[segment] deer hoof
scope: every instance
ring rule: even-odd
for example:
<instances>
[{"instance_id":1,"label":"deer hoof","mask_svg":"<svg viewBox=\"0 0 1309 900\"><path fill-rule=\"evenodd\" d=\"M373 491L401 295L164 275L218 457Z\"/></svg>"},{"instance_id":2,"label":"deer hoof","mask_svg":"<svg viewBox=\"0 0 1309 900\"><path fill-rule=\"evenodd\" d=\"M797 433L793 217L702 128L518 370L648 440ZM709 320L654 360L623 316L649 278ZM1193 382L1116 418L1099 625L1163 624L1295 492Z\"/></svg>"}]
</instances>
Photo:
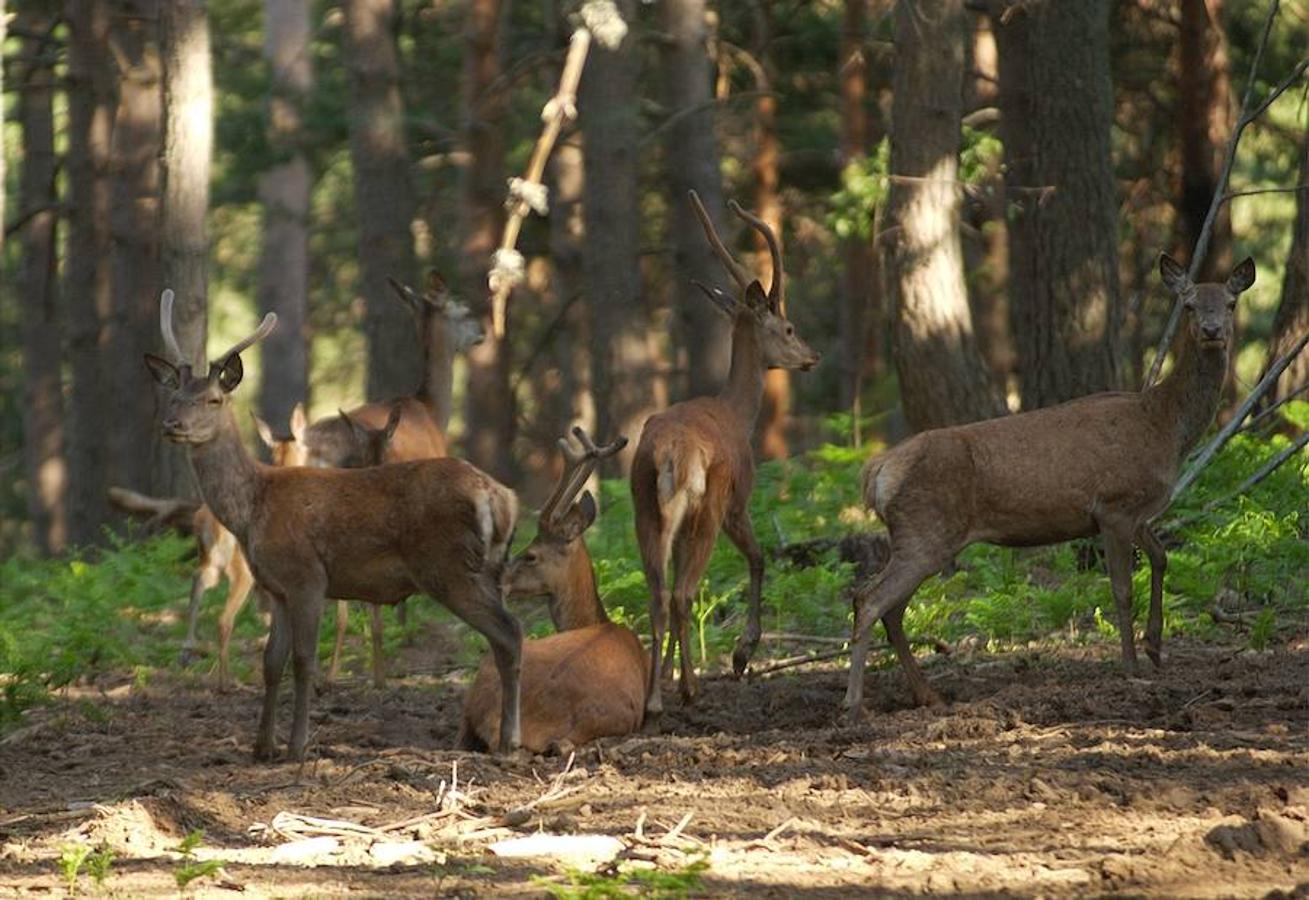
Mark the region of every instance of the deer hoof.
<instances>
[{"instance_id":1,"label":"deer hoof","mask_svg":"<svg viewBox=\"0 0 1309 900\"><path fill-rule=\"evenodd\" d=\"M641 733L648 736L654 736L662 733L661 721L662 713L652 713L647 711L641 729Z\"/></svg>"},{"instance_id":2,"label":"deer hoof","mask_svg":"<svg viewBox=\"0 0 1309 900\"><path fill-rule=\"evenodd\" d=\"M197 662L202 658L202 654L194 648L186 647L179 652L178 662L181 667L185 668L190 666Z\"/></svg>"},{"instance_id":3,"label":"deer hoof","mask_svg":"<svg viewBox=\"0 0 1309 900\"><path fill-rule=\"evenodd\" d=\"M754 651L754 644L739 643L733 653L733 670L736 677L741 677L745 672L749 664Z\"/></svg>"}]
</instances>

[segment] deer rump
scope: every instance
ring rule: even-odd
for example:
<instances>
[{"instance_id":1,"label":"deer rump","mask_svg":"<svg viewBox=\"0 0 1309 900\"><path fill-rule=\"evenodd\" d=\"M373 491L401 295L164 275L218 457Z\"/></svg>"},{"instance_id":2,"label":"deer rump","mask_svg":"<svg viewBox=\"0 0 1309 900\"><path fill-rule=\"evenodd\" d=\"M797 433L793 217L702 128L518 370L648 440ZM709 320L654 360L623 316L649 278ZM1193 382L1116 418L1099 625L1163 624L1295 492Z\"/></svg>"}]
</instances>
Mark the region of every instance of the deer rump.
<instances>
[{"instance_id":1,"label":"deer rump","mask_svg":"<svg viewBox=\"0 0 1309 900\"><path fill-rule=\"evenodd\" d=\"M579 746L601 737L624 735L638 731L643 724L648 676L648 654L636 636L624 626L608 622L523 642L521 662L521 709L522 747L541 754L566 742ZM468 691L456 745L458 749L484 752L499 743L501 688L495 664L489 655L484 658Z\"/></svg>"},{"instance_id":2,"label":"deer rump","mask_svg":"<svg viewBox=\"0 0 1309 900\"><path fill-rule=\"evenodd\" d=\"M1158 429L1144 407L1142 394L1122 392L1101 394L1018 415L921 433L869 461L863 472L863 500L886 523L914 519L914 535L930 534L934 542L960 544L980 541L1009 546L1034 546L1091 536L1099 532L1098 516L1107 508L1148 519L1165 509L1179 463L1168 450L1174 443L1153 434Z\"/></svg>"}]
</instances>

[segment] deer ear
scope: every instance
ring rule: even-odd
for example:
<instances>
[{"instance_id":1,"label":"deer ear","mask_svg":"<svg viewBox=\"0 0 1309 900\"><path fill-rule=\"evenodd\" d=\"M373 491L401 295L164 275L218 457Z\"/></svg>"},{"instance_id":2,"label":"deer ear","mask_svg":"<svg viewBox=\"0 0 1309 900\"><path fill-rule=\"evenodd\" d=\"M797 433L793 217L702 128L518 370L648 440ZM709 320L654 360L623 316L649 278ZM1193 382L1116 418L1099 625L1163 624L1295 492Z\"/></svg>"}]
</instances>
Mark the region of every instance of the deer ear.
<instances>
[{"instance_id":1,"label":"deer ear","mask_svg":"<svg viewBox=\"0 0 1309 900\"><path fill-rule=\"evenodd\" d=\"M359 439L367 440L369 434L367 429L359 422L345 411L338 408L339 417L347 424L353 436Z\"/></svg>"},{"instance_id":2,"label":"deer ear","mask_svg":"<svg viewBox=\"0 0 1309 900\"><path fill-rule=\"evenodd\" d=\"M383 431L384 436L383 438L384 442L389 444L392 439L397 428L401 421L403 413L403 405L400 403L396 403L392 407Z\"/></svg>"},{"instance_id":3,"label":"deer ear","mask_svg":"<svg viewBox=\"0 0 1309 900\"><path fill-rule=\"evenodd\" d=\"M171 390L179 389L181 382L181 374L178 368L163 358L150 354L144 354L144 361L154 380L162 386Z\"/></svg>"},{"instance_id":4,"label":"deer ear","mask_svg":"<svg viewBox=\"0 0 1309 900\"><path fill-rule=\"evenodd\" d=\"M577 538L596 521L598 511L596 503L590 491L585 491L579 499L562 518L557 527L558 535L566 541L571 541Z\"/></svg>"},{"instance_id":5,"label":"deer ear","mask_svg":"<svg viewBox=\"0 0 1309 900\"><path fill-rule=\"evenodd\" d=\"M294 407L291 414L289 423L291 432L294 439L297 443L304 443L307 419L303 403L297 403Z\"/></svg>"},{"instance_id":6,"label":"deer ear","mask_svg":"<svg viewBox=\"0 0 1309 900\"><path fill-rule=\"evenodd\" d=\"M243 365L239 354L232 354L219 363L215 363L211 367L210 378L217 378L218 384L224 393L231 393L242 381L244 372Z\"/></svg>"},{"instance_id":7,"label":"deer ear","mask_svg":"<svg viewBox=\"0 0 1309 900\"><path fill-rule=\"evenodd\" d=\"M1160 257L1160 273L1165 286L1175 293L1180 293L1190 285L1190 279L1186 271L1179 263L1166 253L1162 253Z\"/></svg>"},{"instance_id":8,"label":"deer ear","mask_svg":"<svg viewBox=\"0 0 1309 900\"><path fill-rule=\"evenodd\" d=\"M767 295L759 281L755 280L748 285L745 294L745 302L747 306L759 314L772 311L771 304Z\"/></svg>"},{"instance_id":9,"label":"deer ear","mask_svg":"<svg viewBox=\"0 0 1309 900\"><path fill-rule=\"evenodd\" d=\"M1246 291L1255 282L1256 274L1255 265L1252 257L1247 257L1233 269L1226 286L1229 292L1235 295Z\"/></svg>"},{"instance_id":10,"label":"deer ear","mask_svg":"<svg viewBox=\"0 0 1309 900\"><path fill-rule=\"evenodd\" d=\"M262 419L252 413L251 415L256 427L257 434L263 443L270 449L274 449L277 442L270 426Z\"/></svg>"},{"instance_id":11,"label":"deer ear","mask_svg":"<svg viewBox=\"0 0 1309 900\"><path fill-rule=\"evenodd\" d=\"M427 275L426 284L427 291L431 294L441 295L447 292L448 288L446 281L439 271L435 269L430 269Z\"/></svg>"}]
</instances>

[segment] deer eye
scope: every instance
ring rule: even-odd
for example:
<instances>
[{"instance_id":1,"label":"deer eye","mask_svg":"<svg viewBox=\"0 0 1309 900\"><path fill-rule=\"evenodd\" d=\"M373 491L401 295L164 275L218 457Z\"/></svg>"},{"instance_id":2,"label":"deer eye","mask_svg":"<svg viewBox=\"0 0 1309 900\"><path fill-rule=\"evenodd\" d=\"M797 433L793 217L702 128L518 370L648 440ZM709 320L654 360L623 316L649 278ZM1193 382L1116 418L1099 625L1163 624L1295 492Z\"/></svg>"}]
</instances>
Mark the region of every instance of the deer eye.
<instances>
[{"instance_id":1,"label":"deer eye","mask_svg":"<svg viewBox=\"0 0 1309 900\"><path fill-rule=\"evenodd\" d=\"M792 325L788 324L785 329L785 333L788 337L794 335L794 328Z\"/></svg>"},{"instance_id":2,"label":"deer eye","mask_svg":"<svg viewBox=\"0 0 1309 900\"><path fill-rule=\"evenodd\" d=\"M522 562L526 565L531 566L538 564L538 555L534 552L525 552L522 558Z\"/></svg>"}]
</instances>

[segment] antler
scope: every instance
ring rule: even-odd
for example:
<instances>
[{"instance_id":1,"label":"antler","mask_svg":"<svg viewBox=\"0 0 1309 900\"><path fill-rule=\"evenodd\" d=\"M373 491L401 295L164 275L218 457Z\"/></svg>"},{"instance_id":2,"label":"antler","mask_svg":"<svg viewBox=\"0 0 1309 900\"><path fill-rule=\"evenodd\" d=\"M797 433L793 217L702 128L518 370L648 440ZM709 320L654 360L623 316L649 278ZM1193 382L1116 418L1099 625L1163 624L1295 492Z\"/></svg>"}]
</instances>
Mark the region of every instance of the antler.
<instances>
[{"instance_id":1,"label":"antler","mask_svg":"<svg viewBox=\"0 0 1309 900\"><path fill-rule=\"evenodd\" d=\"M276 328L278 318L275 312L269 312L265 316L256 330L250 335L235 344L225 352L216 357L217 360L226 360L233 356L238 355L246 349L264 338Z\"/></svg>"},{"instance_id":2,"label":"antler","mask_svg":"<svg viewBox=\"0 0 1309 900\"><path fill-rule=\"evenodd\" d=\"M751 280L749 274L745 269L730 253L724 245L716 231L697 193L693 189L689 192L689 198L704 231L707 239L716 255L742 291L745 291Z\"/></svg>"},{"instance_id":3,"label":"antler","mask_svg":"<svg viewBox=\"0 0 1309 900\"><path fill-rule=\"evenodd\" d=\"M622 435L609 445L598 448L582 427L576 425L571 431L581 448L577 450L567 437L559 439L558 443L565 460L565 468L553 493L543 506L540 515L540 521L543 531L552 526L563 512L568 509L600 461L616 454L627 445L628 439Z\"/></svg>"},{"instance_id":4,"label":"antler","mask_svg":"<svg viewBox=\"0 0 1309 900\"><path fill-rule=\"evenodd\" d=\"M730 209L740 218L762 234L769 248L772 264L772 277L768 293L769 302L773 309L780 311L784 306L784 271L779 242L772 228L757 216L745 210L734 200L730 200L728 204Z\"/></svg>"},{"instance_id":5,"label":"antler","mask_svg":"<svg viewBox=\"0 0 1309 900\"><path fill-rule=\"evenodd\" d=\"M175 292L171 289L164 289L161 295L160 308L160 326L166 352L173 357L174 362L181 365L191 365L181 349L173 328L172 317L175 298Z\"/></svg>"}]
</instances>

